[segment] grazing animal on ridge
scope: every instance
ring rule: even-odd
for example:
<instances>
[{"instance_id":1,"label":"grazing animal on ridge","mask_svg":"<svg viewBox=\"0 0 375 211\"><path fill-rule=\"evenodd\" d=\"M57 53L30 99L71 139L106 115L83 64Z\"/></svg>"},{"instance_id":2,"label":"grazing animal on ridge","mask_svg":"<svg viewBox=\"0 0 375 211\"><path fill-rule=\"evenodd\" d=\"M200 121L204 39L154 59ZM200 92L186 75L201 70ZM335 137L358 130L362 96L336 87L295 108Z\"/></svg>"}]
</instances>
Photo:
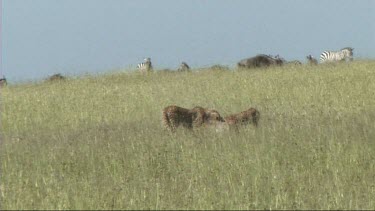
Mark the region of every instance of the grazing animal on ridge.
<instances>
[{"instance_id":1,"label":"grazing animal on ridge","mask_svg":"<svg viewBox=\"0 0 375 211\"><path fill-rule=\"evenodd\" d=\"M286 62L286 64L295 65L302 65L302 63L301 62L297 60L292 60L294 61L290 61Z\"/></svg>"},{"instance_id":2,"label":"grazing animal on ridge","mask_svg":"<svg viewBox=\"0 0 375 211\"><path fill-rule=\"evenodd\" d=\"M214 64L216 65L211 65L213 66L209 67L209 69L214 70L223 70L224 71L229 70L231 69L227 66L218 64Z\"/></svg>"},{"instance_id":3,"label":"grazing animal on ridge","mask_svg":"<svg viewBox=\"0 0 375 211\"><path fill-rule=\"evenodd\" d=\"M153 71L153 67L151 61L151 59L150 58L146 58L145 57L144 62L138 64L137 67L141 73L146 73L151 72Z\"/></svg>"},{"instance_id":4,"label":"grazing animal on ridge","mask_svg":"<svg viewBox=\"0 0 375 211\"><path fill-rule=\"evenodd\" d=\"M0 79L0 87L6 86L7 85L7 81L5 77L1 78Z\"/></svg>"},{"instance_id":5,"label":"grazing animal on ridge","mask_svg":"<svg viewBox=\"0 0 375 211\"><path fill-rule=\"evenodd\" d=\"M182 62L180 66L177 71L190 71L190 67L189 66L186 62Z\"/></svg>"},{"instance_id":6,"label":"grazing animal on ridge","mask_svg":"<svg viewBox=\"0 0 375 211\"><path fill-rule=\"evenodd\" d=\"M65 80L65 77L63 76L59 73L57 74L55 74L51 76L46 80L51 81Z\"/></svg>"},{"instance_id":7,"label":"grazing animal on ridge","mask_svg":"<svg viewBox=\"0 0 375 211\"><path fill-rule=\"evenodd\" d=\"M245 59L242 60L237 63L237 67L240 68L251 68L268 67L273 65L278 66L279 66L283 65L284 61L285 60L277 56L274 59L272 56L261 54L257 55L257 56Z\"/></svg>"},{"instance_id":8,"label":"grazing animal on ridge","mask_svg":"<svg viewBox=\"0 0 375 211\"><path fill-rule=\"evenodd\" d=\"M318 65L318 63L317 58L316 60L313 56L310 55L306 56L306 57L308 61L308 64L311 65Z\"/></svg>"},{"instance_id":9,"label":"grazing animal on ridge","mask_svg":"<svg viewBox=\"0 0 375 211\"><path fill-rule=\"evenodd\" d=\"M349 61L353 61L353 52L354 48L349 47L345 47L338 51L325 51L320 55L320 59L321 63L328 62L342 61L346 61L346 59L349 59Z\"/></svg>"},{"instance_id":10,"label":"grazing animal on ridge","mask_svg":"<svg viewBox=\"0 0 375 211\"><path fill-rule=\"evenodd\" d=\"M170 105L172 106L165 107L162 112L162 123L167 130L173 132L180 126L190 129L196 128L205 125L215 124L215 122L224 122L224 120L221 116L216 110L203 108L197 106L192 109L188 109L180 107L175 105Z\"/></svg>"}]
</instances>

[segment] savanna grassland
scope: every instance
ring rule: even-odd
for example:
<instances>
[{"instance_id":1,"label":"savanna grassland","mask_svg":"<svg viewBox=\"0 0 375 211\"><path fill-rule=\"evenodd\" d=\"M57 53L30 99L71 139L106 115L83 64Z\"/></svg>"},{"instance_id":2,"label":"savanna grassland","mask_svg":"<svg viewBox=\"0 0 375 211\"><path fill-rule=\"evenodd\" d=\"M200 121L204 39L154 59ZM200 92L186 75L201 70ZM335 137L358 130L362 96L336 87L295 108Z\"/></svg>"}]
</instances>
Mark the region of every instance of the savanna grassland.
<instances>
[{"instance_id":1,"label":"savanna grassland","mask_svg":"<svg viewBox=\"0 0 375 211\"><path fill-rule=\"evenodd\" d=\"M313 66L287 66L275 68L251 70L194 70L190 73L157 72L147 75L124 71L103 75L74 77L62 82L41 82L11 85L1 89L1 180L0 187L1 209L375 209L375 61L356 61L351 63ZM172 104L190 108L198 105L218 110L223 116L253 107L260 111L261 117L258 129L251 125L241 128L238 134L231 131L216 132L209 129L192 132L180 129L173 135L163 130L161 123L161 109Z\"/></svg>"}]
</instances>

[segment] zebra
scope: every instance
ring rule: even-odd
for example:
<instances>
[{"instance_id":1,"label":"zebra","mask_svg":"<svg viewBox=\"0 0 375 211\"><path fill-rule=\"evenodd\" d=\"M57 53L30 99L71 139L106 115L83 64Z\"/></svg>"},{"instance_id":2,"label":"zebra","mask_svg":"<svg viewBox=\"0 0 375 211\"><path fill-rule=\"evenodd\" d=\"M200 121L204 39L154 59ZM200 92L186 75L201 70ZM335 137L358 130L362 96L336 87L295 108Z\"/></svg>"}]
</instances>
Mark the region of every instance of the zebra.
<instances>
[{"instance_id":1,"label":"zebra","mask_svg":"<svg viewBox=\"0 0 375 211\"><path fill-rule=\"evenodd\" d=\"M353 52L354 48L349 47L345 47L338 51L324 51L320 56L320 61L321 63L326 62L342 61L346 61L347 57L351 62L353 59Z\"/></svg>"},{"instance_id":2,"label":"zebra","mask_svg":"<svg viewBox=\"0 0 375 211\"><path fill-rule=\"evenodd\" d=\"M309 56L306 56L307 61L308 59L308 64L311 65L318 65L318 63L317 59L316 59L311 55L307 55Z\"/></svg>"},{"instance_id":3,"label":"zebra","mask_svg":"<svg viewBox=\"0 0 375 211\"><path fill-rule=\"evenodd\" d=\"M145 57L144 62L138 64L137 67L141 73L149 72L153 71L152 62L151 64L151 60L150 58L146 58Z\"/></svg>"},{"instance_id":4,"label":"zebra","mask_svg":"<svg viewBox=\"0 0 375 211\"><path fill-rule=\"evenodd\" d=\"M178 67L178 71L190 71L190 67L189 66L186 62L182 62L179 68Z\"/></svg>"}]
</instances>

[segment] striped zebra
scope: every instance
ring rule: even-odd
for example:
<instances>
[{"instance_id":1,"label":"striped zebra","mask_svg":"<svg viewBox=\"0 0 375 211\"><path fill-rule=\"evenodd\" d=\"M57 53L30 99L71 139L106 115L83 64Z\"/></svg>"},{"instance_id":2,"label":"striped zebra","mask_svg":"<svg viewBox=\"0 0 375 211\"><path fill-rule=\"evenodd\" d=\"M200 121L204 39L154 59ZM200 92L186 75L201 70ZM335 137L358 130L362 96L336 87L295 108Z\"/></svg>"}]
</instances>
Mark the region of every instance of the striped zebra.
<instances>
[{"instance_id":1,"label":"striped zebra","mask_svg":"<svg viewBox=\"0 0 375 211\"><path fill-rule=\"evenodd\" d=\"M146 58L145 57L144 62L138 64L137 67L141 73L145 73L153 71L152 62L151 64L151 60L150 58Z\"/></svg>"},{"instance_id":2,"label":"striped zebra","mask_svg":"<svg viewBox=\"0 0 375 211\"><path fill-rule=\"evenodd\" d=\"M182 62L180 66L177 71L190 71L190 67L189 66L186 62Z\"/></svg>"},{"instance_id":3,"label":"striped zebra","mask_svg":"<svg viewBox=\"0 0 375 211\"><path fill-rule=\"evenodd\" d=\"M324 51L320 56L320 61L321 63L326 62L345 61L346 61L347 57L351 62L353 59L353 52L354 48L348 47L347 47L337 51Z\"/></svg>"}]
</instances>

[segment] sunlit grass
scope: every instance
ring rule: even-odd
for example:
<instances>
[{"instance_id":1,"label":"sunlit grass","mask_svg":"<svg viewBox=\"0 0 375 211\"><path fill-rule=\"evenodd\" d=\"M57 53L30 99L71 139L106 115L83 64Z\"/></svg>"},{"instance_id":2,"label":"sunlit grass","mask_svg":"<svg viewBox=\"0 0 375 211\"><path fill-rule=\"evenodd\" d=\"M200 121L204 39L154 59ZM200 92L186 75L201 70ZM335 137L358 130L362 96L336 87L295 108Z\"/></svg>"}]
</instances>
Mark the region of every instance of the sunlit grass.
<instances>
[{"instance_id":1,"label":"sunlit grass","mask_svg":"<svg viewBox=\"0 0 375 211\"><path fill-rule=\"evenodd\" d=\"M359 61L351 63L315 66L289 66L277 68L250 70L194 70L190 73L155 73L147 75L135 73L117 73L100 76L86 76L53 83L47 82L13 85L1 89L1 180L0 187L1 209L333 209L375 209L375 63L371 61ZM251 126L244 128L237 134L227 131L219 133L209 130L192 133L181 129L174 136L164 131L161 125L161 110L172 103L186 108L200 106L217 109L223 116L254 107L262 113L258 129Z\"/></svg>"}]
</instances>

